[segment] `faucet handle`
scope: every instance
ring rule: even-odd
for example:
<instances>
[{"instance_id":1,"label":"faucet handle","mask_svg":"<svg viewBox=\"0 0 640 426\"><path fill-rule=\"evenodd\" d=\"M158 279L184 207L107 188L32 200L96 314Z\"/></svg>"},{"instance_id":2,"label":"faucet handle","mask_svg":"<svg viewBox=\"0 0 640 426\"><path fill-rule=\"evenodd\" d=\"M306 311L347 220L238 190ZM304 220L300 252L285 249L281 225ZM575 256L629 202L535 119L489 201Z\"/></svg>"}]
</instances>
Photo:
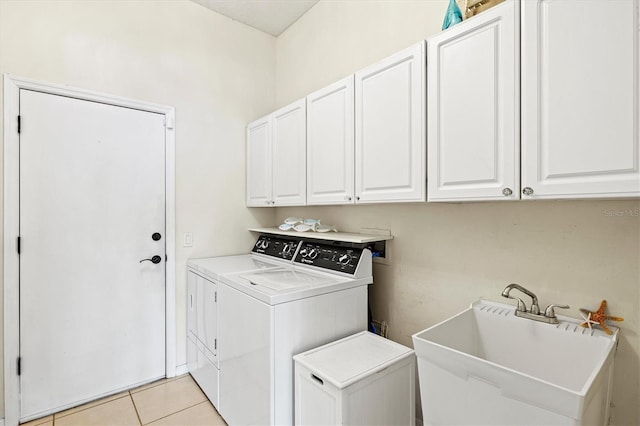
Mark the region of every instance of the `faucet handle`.
<instances>
[{"instance_id":1,"label":"faucet handle","mask_svg":"<svg viewBox=\"0 0 640 426\"><path fill-rule=\"evenodd\" d=\"M540 313L540 309L538 303L537 305L537 301L533 301L529 312L535 315L539 315Z\"/></svg>"},{"instance_id":2,"label":"faucet handle","mask_svg":"<svg viewBox=\"0 0 640 426\"><path fill-rule=\"evenodd\" d=\"M554 308L568 309L571 308L567 305L563 305L549 304L545 310L544 316L548 318L555 318L556 316Z\"/></svg>"},{"instance_id":3,"label":"faucet handle","mask_svg":"<svg viewBox=\"0 0 640 426\"><path fill-rule=\"evenodd\" d=\"M516 311L527 312L527 310L526 306L524 302L521 298L514 296L509 295L504 297L511 299L517 300L517 306Z\"/></svg>"}]
</instances>

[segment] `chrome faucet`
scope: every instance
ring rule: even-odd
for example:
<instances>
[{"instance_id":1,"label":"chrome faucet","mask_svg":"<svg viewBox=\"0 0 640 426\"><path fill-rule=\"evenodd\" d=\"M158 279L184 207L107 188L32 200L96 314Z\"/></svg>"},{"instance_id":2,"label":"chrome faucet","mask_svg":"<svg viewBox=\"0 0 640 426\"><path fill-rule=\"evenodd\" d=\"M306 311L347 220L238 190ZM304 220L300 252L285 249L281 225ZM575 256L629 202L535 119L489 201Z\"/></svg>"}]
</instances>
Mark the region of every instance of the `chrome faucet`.
<instances>
[{"instance_id":1,"label":"chrome faucet","mask_svg":"<svg viewBox=\"0 0 640 426\"><path fill-rule=\"evenodd\" d=\"M548 305L543 315L540 312L537 296L532 292L516 283L512 283L505 287L502 293L503 297L517 300L517 306L515 312L516 316L552 324L558 324L558 320L554 308L568 309L569 305L558 305L552 304ZM523 300L509 294L514 289L518 290L528 296L532 299L531 308L528 310Z\"/></svg>"},{"instance_id":2,"label":"chrome faucet","mask_svg":"<svg viewBox=\"0 0 640 426\"><path fill-rule=\"evenodd\" d=\"M529 312L533 314L539 314L540 312L537 296L532 292L516 283L512 283L507 286L502 292L502 296L506 298L510 298L518 300L518 309L522 311L527 312L526 306L522 300L516 297L510 296L511 290L516 289L527 295L532 298L532 303L531 308Z\"/></svg>"}]
</instances>

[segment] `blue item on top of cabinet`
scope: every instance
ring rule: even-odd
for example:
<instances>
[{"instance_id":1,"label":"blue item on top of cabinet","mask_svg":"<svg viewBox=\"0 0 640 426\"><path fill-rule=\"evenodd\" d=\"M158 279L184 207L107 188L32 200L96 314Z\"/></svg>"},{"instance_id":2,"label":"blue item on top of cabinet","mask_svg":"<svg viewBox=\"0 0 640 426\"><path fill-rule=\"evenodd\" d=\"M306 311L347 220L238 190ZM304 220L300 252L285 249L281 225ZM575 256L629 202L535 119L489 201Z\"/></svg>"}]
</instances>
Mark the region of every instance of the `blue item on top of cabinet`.
<instances>
[{"instance_id":1,"label":"blue item on top of cabinet","mask_svg":"<svg viewBox=\"0 0 640 426\"><path fill-rule=\"evenodd\" d=\"M463 21L462 13L456 1L457 0L450 0L450 2L446 12L444 21L442 29L444 30L450 27Z\"/></svg>"}]
</instances>

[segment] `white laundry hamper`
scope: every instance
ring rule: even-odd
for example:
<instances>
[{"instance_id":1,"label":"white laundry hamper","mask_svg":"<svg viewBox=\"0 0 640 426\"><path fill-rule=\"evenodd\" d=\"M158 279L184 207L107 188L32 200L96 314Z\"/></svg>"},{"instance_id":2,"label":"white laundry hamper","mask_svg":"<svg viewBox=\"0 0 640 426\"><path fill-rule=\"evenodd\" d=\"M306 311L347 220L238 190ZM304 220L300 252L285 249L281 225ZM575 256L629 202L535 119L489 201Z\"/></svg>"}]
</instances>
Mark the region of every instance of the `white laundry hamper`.
<instances>
[{"instance_id":1,"label":"white laundry hamper","mask_svg":"<svg viewBox=\"0 0 640 426\"><path fill-rule=\"evenodd\" d=\"M412 349L365 331L294 356L295 366L295 424L300 425L415 425L415 355Z\"/></svg>"}]
</instances>

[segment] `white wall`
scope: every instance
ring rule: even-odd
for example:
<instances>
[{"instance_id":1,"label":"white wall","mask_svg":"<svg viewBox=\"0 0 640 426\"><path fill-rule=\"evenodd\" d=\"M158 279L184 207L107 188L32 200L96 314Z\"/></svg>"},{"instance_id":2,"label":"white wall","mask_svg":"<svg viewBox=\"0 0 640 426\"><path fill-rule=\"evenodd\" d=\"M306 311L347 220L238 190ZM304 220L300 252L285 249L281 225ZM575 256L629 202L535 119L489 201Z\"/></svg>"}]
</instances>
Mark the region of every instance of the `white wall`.
<instances>
[{"instance_id":1,"label":"white wall","mask_svg":"<svg viewBox=\"0 0 640 426\"><path fill-rule=\"evenodd\" d=\"M603 298L608 300L611 314L625 317L615 368L613 424L640 425L640 289L640 217L640 201L542 201L497 203L435 204L429 203L339 207L277 208L276 224L289 216L320 218L326 224L335 224L342 230L357 231L362 227L390 229L395 237L390 247L390 266L375 264L372 297L374 317L389 321L391 339L411 346L411 335L458 312L480 297L499 300L502 289L511 282L517 282L537 292L541 304L564 303L571 305L568 315L578 317L578 307L596 309ZM447 4L446 0L321 1L277 39L276 99L278 108L439 31Z\"/></svg>"},{"instance_id":2,"label":"white wall","mask_svg":"<svg viewBox=\"0 0 640 426\"><path fill-rule=\"evenodd\" d=\"M248 210L245 206L245 123L274 110L275 64L275 38L221 16L189 1L137 0L120 1L0 0L0 72L152 102L174 106L176 110L176 212L178 245L176 263L177 363L186 363L186 258L247 252L253 241L247 227L272 224L273 210ZM194 232L194 248L186 249L180 245L183 232ZM0 414L2 410L3 393L0 385Z\"/></svg>"}]
</instances>

